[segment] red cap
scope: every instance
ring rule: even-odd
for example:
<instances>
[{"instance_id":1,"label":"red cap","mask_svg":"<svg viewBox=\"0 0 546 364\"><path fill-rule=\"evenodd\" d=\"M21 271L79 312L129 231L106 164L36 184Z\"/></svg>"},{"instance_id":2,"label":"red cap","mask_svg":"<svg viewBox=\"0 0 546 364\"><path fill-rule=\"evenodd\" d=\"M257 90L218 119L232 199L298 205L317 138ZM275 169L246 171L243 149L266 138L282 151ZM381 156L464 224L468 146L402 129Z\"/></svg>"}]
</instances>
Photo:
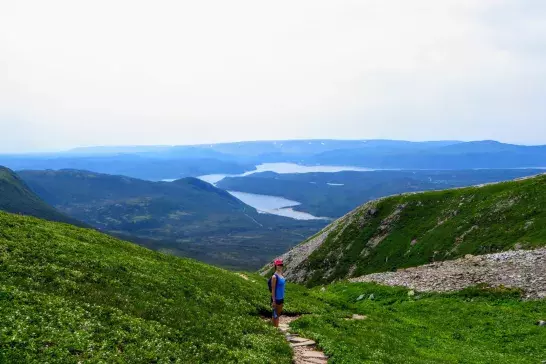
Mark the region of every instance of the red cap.
<instances>
[{"instance_id":1,"label":"red cap","mask_svg":"<svg viewBox=\"0 0 546 364\"><path fill-rule=\"evenodd\" d=\"M276 259L274 262L274 266L284 265L283 264L283 260L281 259Z\"/></svg>"}]
</instances>

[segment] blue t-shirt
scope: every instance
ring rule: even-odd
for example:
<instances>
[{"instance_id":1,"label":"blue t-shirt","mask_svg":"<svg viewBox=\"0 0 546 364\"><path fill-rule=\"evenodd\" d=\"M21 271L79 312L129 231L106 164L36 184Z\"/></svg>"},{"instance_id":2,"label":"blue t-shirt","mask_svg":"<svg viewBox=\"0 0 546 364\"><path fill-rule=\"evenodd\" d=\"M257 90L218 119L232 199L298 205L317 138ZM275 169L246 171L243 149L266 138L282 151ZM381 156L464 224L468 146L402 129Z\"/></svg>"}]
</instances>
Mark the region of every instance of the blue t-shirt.
<instances>
[{"instance_id":1,"label":"blue t-shirt","mask_svg":"<svg viewBox=\"0 0 546 364\"><path fill-rule=\"evenodd\" d=\"M277 274L275 274L275 275L277 279L275 294L275 299L278 300L284 299L285 291L285 285L286 281L284 277L282 277Z\"/></svg>"}]
</instances>

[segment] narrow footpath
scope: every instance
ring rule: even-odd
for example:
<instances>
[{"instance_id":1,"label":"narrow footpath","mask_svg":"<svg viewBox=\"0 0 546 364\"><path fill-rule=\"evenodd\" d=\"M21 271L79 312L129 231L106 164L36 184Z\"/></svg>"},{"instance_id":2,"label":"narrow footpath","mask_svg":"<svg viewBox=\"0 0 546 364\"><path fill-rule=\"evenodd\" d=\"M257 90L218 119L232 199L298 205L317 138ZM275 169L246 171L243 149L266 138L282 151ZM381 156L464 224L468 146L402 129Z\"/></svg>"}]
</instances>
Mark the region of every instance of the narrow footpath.
<instances>
[{"instance_id":1,"label":"narrow footpath","mask_svg":"<svg viewBox=\"0 0 546 364\"><path fill-rule=\"evenodd\" d=\"M299 336L290 332L289 324L293 321L297 320L300 316L281 316L279 323L279 330L284 333L294 352L293 363L298 364L327 364L328 358L323 352L317 349L315 341L305 338Z\"/></svg>"}]
</instances>

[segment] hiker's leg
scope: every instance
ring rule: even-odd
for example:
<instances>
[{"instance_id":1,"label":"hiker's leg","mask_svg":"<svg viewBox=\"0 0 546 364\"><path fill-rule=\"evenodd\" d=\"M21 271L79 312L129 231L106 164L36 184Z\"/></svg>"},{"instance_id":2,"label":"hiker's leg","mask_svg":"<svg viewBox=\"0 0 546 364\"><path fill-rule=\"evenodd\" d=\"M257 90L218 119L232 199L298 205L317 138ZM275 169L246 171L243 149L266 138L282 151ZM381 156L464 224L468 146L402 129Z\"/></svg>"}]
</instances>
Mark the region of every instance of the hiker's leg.
<instances>
[{"instance_id":1,"label":"hiker's leg","mask_svg":"<svg viewBox=\"0 0 546 364\"><path fill-rule=\"evenodd\" d=\"M275 321L277 316L276 313L276 309L272 304L272 315L271 319L272 325L276 327Z\"/></svg>"},{"instance_id":2,"label":"hiker's leg","mask_svg":"<svg viewBox=\"0 0 546 364\"><path fill-rule=\"evenodd\" d=\"M273 310L273 317L271 319L272 323L273 321L273 326L278 327L279 327L279 315L275 314L277 313L275 307Z\"/></svg>"},{"instance_id":3,"label":"hiker's leg","mask_svg":"<svg viewBox=\"0 0 546 364\"><path fill-rule=\"evenodd\" d=\"M272 322L274 327L278 327L279 325L279 305L277 305L273 308L272 313Z\"/></svg>"},{"instance_id":4,"label":"hiker's leg","mask_svg":"<svg viewBox=\"0 0 546 364\"><path fill-rule=\"evenodd\" d=\"M282 313L283 309L283 304L277 304L273 311L273 325L276 327L280 326L279 325L279 319Z\"/></svg>"}]
</instances>

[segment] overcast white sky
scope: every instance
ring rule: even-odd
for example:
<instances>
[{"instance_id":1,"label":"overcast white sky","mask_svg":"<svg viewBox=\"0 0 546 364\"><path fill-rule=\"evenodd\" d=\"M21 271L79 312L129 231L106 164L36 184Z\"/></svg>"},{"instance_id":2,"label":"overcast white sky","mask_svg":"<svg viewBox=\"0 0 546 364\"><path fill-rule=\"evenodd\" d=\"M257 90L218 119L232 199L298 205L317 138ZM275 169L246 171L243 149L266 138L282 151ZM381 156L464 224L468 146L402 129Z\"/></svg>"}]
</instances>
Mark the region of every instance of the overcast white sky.
<instances>
[{"instance_id":1,"label":"overcast white sky","mask_svg":"<svg viewBox=\"0 0 546 364\"><path fill-rule=\"evenodd\" d=\"M236 0L162 1L113 0L99 1L16 0L0 2L0 152L45 151L92 145L189 144L225 141L304 138L384 138L418 140L445 139L489 139L528 144L546 144L546 0L340 0L240 1Z\"/></svg>"}]
</instances>

